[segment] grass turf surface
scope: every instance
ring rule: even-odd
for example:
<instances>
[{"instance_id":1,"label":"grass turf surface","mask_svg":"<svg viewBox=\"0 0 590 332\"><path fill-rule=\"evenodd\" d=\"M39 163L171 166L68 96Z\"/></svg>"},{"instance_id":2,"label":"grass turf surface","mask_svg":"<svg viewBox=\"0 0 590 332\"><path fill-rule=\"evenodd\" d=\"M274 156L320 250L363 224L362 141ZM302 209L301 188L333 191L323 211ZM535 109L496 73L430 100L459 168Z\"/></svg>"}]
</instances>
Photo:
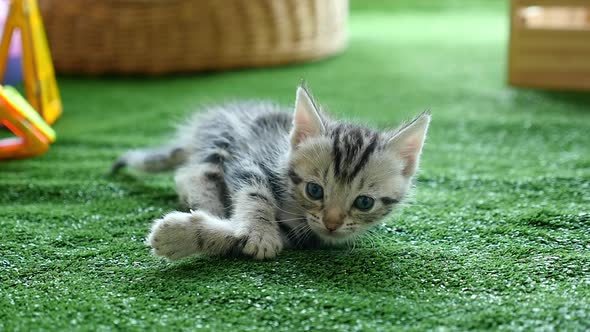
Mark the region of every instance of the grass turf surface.
<instances>
[{"instance_id":1,"label":"grass turf surface","mask_svg":"<svg viewBox=\"0 0 590 332\"><path fill-rule=\"evenodd\" d=\"M505 86L507 30L506 4L490 1L459 2L450 1L377 3L372 6L353 4L350 48L344 55L319 63L270 69L155 79L97 79L59 78L66 111L55 127L60 138L47 155L34 159L0 163L0 330L124 329L171 328L230 330L292 330L489 329L585 330L590 328L590 95L519 90ZM243 259L192 258L172 264L151 256L142 242L151 220L177 207L171 174L148 176L130 173L116 178L103 177L113 159L127 148L155 144L170 134L171 124L190 112L195 105L233 98L268 98L292 104L296 82L305 76L319 99L335 113L381 126L391 126L431 107L433 118L414 202L351 250L286 251L275 261L255 262Z\"/></svg>"}]
</instances>

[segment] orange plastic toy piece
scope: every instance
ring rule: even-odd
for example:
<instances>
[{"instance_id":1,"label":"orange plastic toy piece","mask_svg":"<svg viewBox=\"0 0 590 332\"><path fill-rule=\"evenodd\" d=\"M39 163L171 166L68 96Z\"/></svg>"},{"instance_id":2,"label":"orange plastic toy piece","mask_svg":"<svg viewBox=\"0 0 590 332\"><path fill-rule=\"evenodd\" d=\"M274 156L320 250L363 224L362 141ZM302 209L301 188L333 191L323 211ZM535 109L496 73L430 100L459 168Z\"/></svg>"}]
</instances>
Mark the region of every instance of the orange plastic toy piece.
<instances>
[{"instance_id":1,"label":"orange plastic toy piece","mask_svg":"<svg viewBox=\"0 0 590 332\"><path fill-rule=\"evenodd\" d=\"M1 139L0 142L0 159L19 158L23 158L38 155L47 151L50 143L54 142L56 137L53 130L15 89L11 87L0 87L0 122L13 132L18 137Z\"/></svg>"}]
</instances>

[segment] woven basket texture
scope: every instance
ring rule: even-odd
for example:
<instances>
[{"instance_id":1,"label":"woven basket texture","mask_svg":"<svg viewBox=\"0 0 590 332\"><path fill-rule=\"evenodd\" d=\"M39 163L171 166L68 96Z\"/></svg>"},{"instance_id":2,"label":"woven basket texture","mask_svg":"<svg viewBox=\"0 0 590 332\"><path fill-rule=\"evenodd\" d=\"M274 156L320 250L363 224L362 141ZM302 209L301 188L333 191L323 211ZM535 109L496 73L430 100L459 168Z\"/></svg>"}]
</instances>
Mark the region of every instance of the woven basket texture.
<instances>
[{"instance_id":1,"label":"woven basket texture","mask_svg":"<svg viewBox=\"0 0 590 332\"><path fill-rule=\"evenodd\" d=\"M156 74L217 70L236 68L270 66L314 60L338 53L346 47L347 39L348 0L39 0L55 67L58 72L84 74Z\"/></svg>"}]
</instances>

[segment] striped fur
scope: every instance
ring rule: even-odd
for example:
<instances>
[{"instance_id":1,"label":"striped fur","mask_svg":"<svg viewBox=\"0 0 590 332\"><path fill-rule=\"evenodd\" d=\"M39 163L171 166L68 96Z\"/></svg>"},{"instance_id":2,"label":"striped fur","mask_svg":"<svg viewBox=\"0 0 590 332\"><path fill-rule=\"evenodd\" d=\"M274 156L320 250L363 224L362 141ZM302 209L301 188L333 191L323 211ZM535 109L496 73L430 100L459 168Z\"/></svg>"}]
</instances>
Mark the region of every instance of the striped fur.
<instances>
[{"instance_id":1,"label":"striped fur","mask_svg":"<svg viewBox=\"0 0 590 332\"><path fill-rule=\"evenodd\" d=\"M372 154L374 154L380 142L380 135L375 131L357 126L339 123L335 125L330 134L332 140L332 154L334 158L334 174L337 178L350 183L366 165Z\"/></svg>"},{"instance_id":2,"label":"striped fur","mask_svg":"<svg viewBox=\"0 0 590 332\"><path fill-rule=\"evenodd\" d=\"M425 114L397 130L383 132L350 123L332 120L319 106L305 87L299 86L294 112L271 103L259 102L236 103L210 107L207 111L198 113L178 128L176 139L166 147L147 150L136 150L124 155L113 166L114 173L127 166L146 171L159 171L176 168L176 186L181 200L191 212L175 212L155 221L147 241L157 255L175 259L196 253L223 255L237 252L259 259L273 258L285 247L306 247L339 243L348 241L375 225L391 212L405 197L416 169L429 121L429 115ZM312 182L322 187L324 193L322 199L311 199L305 189ZM369 209L361 210L354 204L359 195L369 197L375 204Z\"/></svg>"}]
</instances>

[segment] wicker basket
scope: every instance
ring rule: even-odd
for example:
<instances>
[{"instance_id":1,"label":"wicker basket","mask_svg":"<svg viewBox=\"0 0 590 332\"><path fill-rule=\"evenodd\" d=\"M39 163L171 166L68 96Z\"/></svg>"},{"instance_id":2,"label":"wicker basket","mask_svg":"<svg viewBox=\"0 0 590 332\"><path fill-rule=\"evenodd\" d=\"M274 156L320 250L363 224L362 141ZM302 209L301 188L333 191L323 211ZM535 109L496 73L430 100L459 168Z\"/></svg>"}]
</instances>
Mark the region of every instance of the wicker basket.
<instances>
[{"instance_id":1,"label":"wicker basket","mask_svg":"<svg viewBox=\"0 0 590 332\"><path fill-rule=\"evenodd\" d=\"M348 14L348 0L39 0L56 71L63 73L101 74L112 73L139 74L156 74L249 67L269 66L317 59L337 53L345 48L347 39L346 27Z\"/></svg>"}]
</instances>

